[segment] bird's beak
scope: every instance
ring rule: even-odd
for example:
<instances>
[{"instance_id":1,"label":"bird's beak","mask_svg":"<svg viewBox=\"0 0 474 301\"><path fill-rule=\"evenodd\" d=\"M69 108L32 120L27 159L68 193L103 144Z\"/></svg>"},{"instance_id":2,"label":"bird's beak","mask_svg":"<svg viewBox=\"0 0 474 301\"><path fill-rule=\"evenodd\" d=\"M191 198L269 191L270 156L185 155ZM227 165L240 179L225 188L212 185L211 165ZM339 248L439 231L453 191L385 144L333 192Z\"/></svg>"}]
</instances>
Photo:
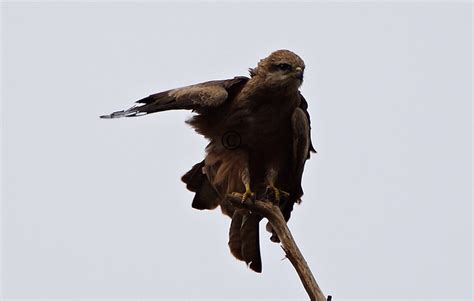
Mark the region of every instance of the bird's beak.
<instances>
[{"instance_id":1,"label":"bird's beak","mask_svg":"<svg viewBox=\"0 0 474 301\"><path fill-rule=\"evenodd\" d=\"M296 78L300 79L298 80L303 80L303 74L304 72L302 68L300 67L296 67L295 70L295 74Z\"/></svg>"}]
</instances>

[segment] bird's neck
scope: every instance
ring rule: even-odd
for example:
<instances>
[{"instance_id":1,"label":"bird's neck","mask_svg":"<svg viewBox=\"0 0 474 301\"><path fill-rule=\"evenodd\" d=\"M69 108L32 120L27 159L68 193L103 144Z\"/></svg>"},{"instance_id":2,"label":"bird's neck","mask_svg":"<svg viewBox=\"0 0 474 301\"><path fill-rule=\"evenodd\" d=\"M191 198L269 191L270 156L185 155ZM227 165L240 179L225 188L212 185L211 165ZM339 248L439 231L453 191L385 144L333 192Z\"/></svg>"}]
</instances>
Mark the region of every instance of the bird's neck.
<instances>
[{"instance_id":1,"label":"bird's neck","mask_svg":"<svg viewBox=\"0 0 474 301\"><path fill-rule=\"evenodd\" d=\"M299 86L294 84L282 85L270 83L261 78L257 74L257 76L252 77L242 91L242 94L249 98L257 97L272 98L284 98L293 97L299 94Z\"/></svg>"}]
</instances>

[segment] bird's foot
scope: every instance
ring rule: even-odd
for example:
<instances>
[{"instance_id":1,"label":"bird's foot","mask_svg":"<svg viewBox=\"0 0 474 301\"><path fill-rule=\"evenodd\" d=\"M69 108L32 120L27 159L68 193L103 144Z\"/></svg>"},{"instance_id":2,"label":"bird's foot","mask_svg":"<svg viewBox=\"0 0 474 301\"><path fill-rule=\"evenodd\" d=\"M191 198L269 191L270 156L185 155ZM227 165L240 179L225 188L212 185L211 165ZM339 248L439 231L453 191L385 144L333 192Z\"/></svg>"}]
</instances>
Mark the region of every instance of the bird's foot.
<instances>
[{"instance_id":1,"label":"bird's foot","mask_svg":"<svg viewBox=\"0 0 474 301\"><path fill-rule=\"evenodd\" d=\"M252 200L253 202L255 199L255 193L251 192L253 191L247 190L249 191L244 192L244 194L242 194L242 198L241 203L243 203L248 199Z\"/></svg>"},{"instance_id":2,"label":"bird's foot","mask_svg":"<svg viewBox=\"0 0 474 301\"><path fill-rule=\"evenodd\" d=\"M287 197L289 196L289 193L285 191L281 190L277 188L272 184L268 184L270 185L267 185L265 193L265 198L275 203L279 204L280 201L282 196L286 198Z\"/></svg>"},{"instance_id":3,"label":"bird's foot","mask_svg":"<svg viewBox=\"0 0 474 301\"><path fill-rule=\"evenodd\" d=\"M235 192L232 194L235 196L241 197L241 203L243 203L248 199L254 201L255 201L255 193L251 191L250 186L251 185L245 185L246 189L247 190L243 193L239 193Z\"/></svg>"}]
</instances>

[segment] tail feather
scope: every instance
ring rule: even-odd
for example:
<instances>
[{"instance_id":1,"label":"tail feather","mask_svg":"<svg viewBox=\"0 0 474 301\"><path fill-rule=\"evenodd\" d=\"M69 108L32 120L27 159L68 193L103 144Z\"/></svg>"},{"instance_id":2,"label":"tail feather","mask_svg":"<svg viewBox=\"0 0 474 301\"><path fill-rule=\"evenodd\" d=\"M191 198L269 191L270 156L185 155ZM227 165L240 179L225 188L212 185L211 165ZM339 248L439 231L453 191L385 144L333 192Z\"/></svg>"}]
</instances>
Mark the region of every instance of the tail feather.
<instances>
[{"instance_id":1,"label":"tail feather","mask_svg":"<svg viewBox=\"0 0 474 301\"><path fill-rule=\"evenodd\" d=\"M242 255L245 261L251 269L258 273L262 273L262 264L260 252L259 235L259 224L261 217L253 213L249 213L244 216L242 220L241 233L241 244Z\"/></svg>"},{"instance_id":2,"label":"tail feather","mask_svg":"<svg viewBox=\"0 0 474 301\"><path fill-rule=\"evenodd\" d=\"M242 217L242 213L238 211L235 211L232 217L231 223L229 231L229 240L228 244L231 252L233 256L237 258L239 260L244 261L244 259L242 255L242 246L241 235Z\"/></svg>"},{"instance_id":3,"label":"tail feather","mask_svg":"<svg viewBox=\"0 0 474 301\"><path fill-rule=\"evenodd\" d=\"M259 240L259 224L261 217L256 214L249 213L245 210L237 210L233 214L229 232L229 242L228 244L231 252L238 260L245 261L251 270L260 273L262 272L262 265Z\"/></svg>"},{"instance_id":4,"label":"tail feather","mask_svg":"<svg viewBox=\"0 0 474 301\"><path fill-rule=\"evenodd\" d=\"M262 264L260 251L259 234L259 223L262 217L254 213L250 213L246 210L240 209L229 213L232 217L229 233L229 240L228 244L231 252L237 259L246 262L250 269L258 273L262 273ZM195 209L213 209L219 205L220 199L219 195L210 182L207 176L203 171L206 163L203 161L194 165L182 178L189 190L196 192L192 205Z\"/></svg>"}]
</instances>

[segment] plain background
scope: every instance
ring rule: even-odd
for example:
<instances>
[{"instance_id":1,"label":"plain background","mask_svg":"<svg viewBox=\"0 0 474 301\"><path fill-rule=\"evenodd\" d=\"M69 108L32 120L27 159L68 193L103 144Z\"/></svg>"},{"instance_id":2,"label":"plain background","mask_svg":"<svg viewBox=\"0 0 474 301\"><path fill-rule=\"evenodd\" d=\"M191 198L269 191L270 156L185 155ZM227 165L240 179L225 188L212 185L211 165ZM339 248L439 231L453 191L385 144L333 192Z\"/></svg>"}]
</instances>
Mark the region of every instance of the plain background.
<instances>
[{"instance_id":1,"label":"plain background","mask_svg":"<svg viewBox=\"0 0 474 301\"><path fill-rule=\"evenodd\" d=\"M317 152L306 166L303 203L295 209L289 226L324 292L337 298L470 298L472 285L471 122L471 3L342 3L111 3L91 2L87 3L3 3L2 15L2 286L4 298L303 298L307 297L292 267L279 246L270 242L267 233L262 231L263 274L253 273L229 254L227 243L229 220L217 210L200 212L191 208L192 193L186 190L179 177L202 158L206 142L184 123L190 112L169 112L135 119L101 120L97 116L130 106L133 101L155 92L208 80L243 75L261 59L278 48L295 50L307 64L302 92L308 100L313 123L312 135Z\"/></svg>"}]
</instances>

